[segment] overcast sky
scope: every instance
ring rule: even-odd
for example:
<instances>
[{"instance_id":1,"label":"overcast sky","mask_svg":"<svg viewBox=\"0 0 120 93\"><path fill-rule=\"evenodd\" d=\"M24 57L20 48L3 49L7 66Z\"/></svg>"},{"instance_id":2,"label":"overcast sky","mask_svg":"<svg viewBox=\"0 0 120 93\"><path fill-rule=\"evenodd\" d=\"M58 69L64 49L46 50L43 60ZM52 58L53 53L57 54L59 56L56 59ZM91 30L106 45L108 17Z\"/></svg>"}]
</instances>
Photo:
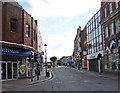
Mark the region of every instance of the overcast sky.
<instances>
[{"instance_id":1,"label":"overcast sky","mask_svg":"<svg viewBox=\"0 0 120 93\"><path fill-rule=\"evenodd\" d=\"M38 20L38 29L40 30L43 40L43 46L46 42L47 46L47 53L48 61L50 57L55 56L58 58L60 58L63 56L71 56L73 52L74 46L74 41L77 31L77 29L80 25L82 29L83 29L88 21L90 20L90 18L94 16L96 12L100 9L101 1L102 0L15 0L17 1L23 6L26 11L34 17L34 19ZM44 52L44 49L43 50Z\"/></svg>"}]
</instances>

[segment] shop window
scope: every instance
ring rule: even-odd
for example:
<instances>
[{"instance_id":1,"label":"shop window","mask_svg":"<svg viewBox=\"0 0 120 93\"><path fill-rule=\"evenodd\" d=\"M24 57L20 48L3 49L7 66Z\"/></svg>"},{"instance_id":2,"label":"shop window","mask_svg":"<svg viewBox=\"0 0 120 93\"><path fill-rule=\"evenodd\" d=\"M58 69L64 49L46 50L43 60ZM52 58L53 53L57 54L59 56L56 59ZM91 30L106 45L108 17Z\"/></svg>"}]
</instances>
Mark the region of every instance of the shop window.
<instances>
[{"instance_id":1,"label":"shop window","mask_svg":"<svg viewBox=\"0 0 120 93\"><path fill-rule=\"evenodd\" d=\"M6 79L6 63L2 63L1 70L1 78L2 80Z\"/></svg>"},{"instance_id":2,"label":"shop window","mask_svg":"<svg viewBox=\"0 0 120 93\"><path fill-rule=\"evenodd\" d=\"M7 63L7 71L8 73L7 72L8 79L12 79L12 63Z\"/></svg>"},{"instance_id":3,"label":"shop window","mask_svg":"<svg viewBox=\"0 0 120 93\"><path fill-rule=\"evenodd\" d=\"M17 78L17 70L18 72L17 67L17 63L13 63L13 78Z\"/></svg>"},{"instance_id":4,"label":"shop window","mask_svg":"<svg viewBox=\"0 0 120 93\"><path fill-rule=\"evenodd\" d=\"M18 20L13 18L11 18L11 27L10 31L15 33L18 32Z\"/></svg>"},{"instance_id":5,"label":"shop window","mask_svg":"<svg viewBox=\"0 0 120 93\"><path fill-rule=\"evenodd\" d=\"M116 67L115 66L115 62L113 62L112 64L112 68L114 71Z\"/></svg>"},{"instance_id":6,"label":"shop window","mask_svg":"<svg viewBox=\"0 0 120 93\"><path fill-rule=\"evenodd\" d=\"M120 62L118 62L118 68L120 71Z\"/></svg>"}]
</instances>

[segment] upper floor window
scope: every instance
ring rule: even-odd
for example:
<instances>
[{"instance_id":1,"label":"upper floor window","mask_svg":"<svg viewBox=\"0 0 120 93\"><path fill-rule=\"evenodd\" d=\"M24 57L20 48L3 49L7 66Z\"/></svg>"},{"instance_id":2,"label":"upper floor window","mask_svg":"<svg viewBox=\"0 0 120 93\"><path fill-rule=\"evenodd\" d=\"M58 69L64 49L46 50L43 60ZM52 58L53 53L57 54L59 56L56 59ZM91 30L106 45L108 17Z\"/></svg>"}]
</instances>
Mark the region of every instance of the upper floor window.
<instances>
[{"instance_id":1,"label":"upper floor window","mask_svg":"<svg viewBox=\"0 0 120 93\"><path fill-rule=\"evenodd\" d=\"M116 8L118 8L118 0L116 0Z\"/></svg>"},{"instance_id":2,"label":"upper floor window","mask_svg":"<svg viewBox=\"0 0 120 93\"><path fill-rule=\"evenodd\" d=\"M33 38L35 41L35 30L33 30Z\"/></svg>"},{"instance_id":3,"label":"upper floor window","mask_svg":"<svg viewBox=\"0 0 120 93\"><path fill-rule=\"evenodd\" d=\"M13 18L11 18L11 26L10 31L12 32L16 32L14 33L18 32L18 20Z\"/></svg>"},{"instance_id":4,"label":"upper floor window","mask_svg":"<svg viewBox=\"0 0 120 93\"><path fill-rule=\"evenodd\" d=\"M106 26L105 31L105 36L107 39L108 35L108 26Z\"/></svg>"},{"instance_id":5,"label":"upper floor window","mask_svg":"<svg viewBox=\"0 0 120 93\"><path fill-rule=\"evenodd\" d=\"M104 9L105 17L107 17L107 8Z\"/></svg>"},{"instance_id":6,"label":"upper floor window","mask_svg":"<svg viewBox=\"0 0 120 93\"><path fill-rule=\"evenodd\" d=\"M112 12L112 3L110 3L109 7L110 15Z\"/></svg>"},{"instance_id":7,"label":"upper floor window","mask_svg":"<svg viewBox=\"0 0 120 93\"><path fill-rule=\"evenodd\" d=\"M112 22L110 25L110 35L111 37L114 33L114 24Z\"/></svg>"},{"instance_id":8,"label":"upper floor window","mask_svg":"<svg viewBox=\"0 0 120 93\"><path fill-rule=\"evenodd\" d=\"M117 19L115 24L116 26L116 33L120 32L120 20L118 19Z\"/></svg>"},{"instance_id":9,"label":"upper floor window","mask_svg":"<svg viewBox=\"0 0 120 93\"><path fill-rule=\"evenodd\" d=\"M27 23L26 26L26 37L30 37L30 27Z\"/></svg>"}]
</instances>

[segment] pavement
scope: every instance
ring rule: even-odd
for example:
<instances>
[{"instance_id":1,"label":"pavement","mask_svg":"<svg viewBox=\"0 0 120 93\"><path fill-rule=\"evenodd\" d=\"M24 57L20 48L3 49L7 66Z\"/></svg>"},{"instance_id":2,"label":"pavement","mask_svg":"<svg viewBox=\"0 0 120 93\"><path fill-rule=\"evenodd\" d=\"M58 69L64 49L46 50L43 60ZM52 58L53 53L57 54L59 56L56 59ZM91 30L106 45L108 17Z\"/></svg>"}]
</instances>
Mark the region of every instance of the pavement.
<instances>
[{"instance_id":1,"label":"pavement","mask_svg":"<svg viewBox=\"0 0 120 93\"><path fill-rule=\"evenodd\" d=\"M108 72L101 73L93 71L89 71L86 69L82 69L78 70L75 68L71 68L78 71L82 73L92 75L97 77L101 77L114 79L118 79L118 75L119 77L118 73L113 73L115 74L111 73L106 73Z\"/></svg>"},{"instance_id":2,"label":"pavement","mask_svg":"<svg viewBox=\"0 0 120 93\"><path fill-rule=\"evenodd\" d=\"M22 88L33 85L40 83L42 83L50 80L54 77L53 76L52 72L53 74L52 70L48 69L49 73L49 77L46 77L45 69L42 69L44 70L40 73L39 80L37 80L37 76L33 78L33 80L31 83L31 78L27 78L23 79L12 80L2 81L2 87L1 85L2 89L1 91L10 91L15 90L21 88Z\"/></svg>"}]
</instances>

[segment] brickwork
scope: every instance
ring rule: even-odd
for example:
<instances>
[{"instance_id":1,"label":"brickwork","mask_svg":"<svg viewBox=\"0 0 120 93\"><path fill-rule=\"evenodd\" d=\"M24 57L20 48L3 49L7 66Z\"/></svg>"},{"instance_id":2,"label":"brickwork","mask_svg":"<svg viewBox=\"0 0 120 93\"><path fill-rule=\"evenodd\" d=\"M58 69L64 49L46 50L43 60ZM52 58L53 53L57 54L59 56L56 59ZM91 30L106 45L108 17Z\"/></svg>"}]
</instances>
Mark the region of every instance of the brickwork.
<instances>
[{"instance_id":1,"label":"brickwork","mask_svg":"<svg viewBox=\"0 0 120 93\"><path fill-rule=\"evenodd\" d=\"M102 3L101 6L101 13L102 17L101 15L102 21L102 26L103 30L102 28L104 35L103 34L104 38L104 57L105 69L112 69L117 70L118 68L119 57L118 50L118 40L120 40L119 36L120 34L120 32L117 33L116 30L116 20L118 19L120 20L119 16L120 16L120 9L119 5L117 9L115 3L116 2L112 2L112 13L110 13L110 8L109 10L110 2L104 2L106 3ZM113 23L114 33L113 35L110 35L110 24ZM106 33L105 29L106 31L106 26L108 26L108 37L106 37ZM110 46L114 43L116 44L116 48L112 48L112 46ZM105 7L107 10L107 15L105 18ZM114 35L115 37L116 38L112 38ZM120 1L119 4L120 6ZM113 66L114 63L114 68ZM111 37L112 39L110 39ZM107 52L108 50L108 54Z\"/></svg>"},{"instance_id":2,"label":"brickwork","mask_svg":"<svg viewBox=\"0 0 120 93\"><path fill-rule=\"evenodd\" d=\"M15 45L7 44L3 44L3 46L16 47L17 47L21 48L35 51L34 49L36 49L37 50L37 36L36 38L37 34L37 29L38 31L36 22L31 16L31 15L26 12L17 2L13 3L11 3L5 2L7 3L2 3L1 8L2 6L2 14L1 12L2 20L2 26L3 24L2 28L3 26L2 31L2 41L10 42L11 43L22 44L28 46L28 47ZM17 25L17 30L18 28L17 32L11 32L11 18L16 19L18 24ZM27 35L26 37L26 24L30 26L30 34L29 38ZM35 31L35 40L33 40L33 28ZM29 48L30 45L31 48ZM34 48L33 50L32 47Z\"/></svg>"}]
</instances>

